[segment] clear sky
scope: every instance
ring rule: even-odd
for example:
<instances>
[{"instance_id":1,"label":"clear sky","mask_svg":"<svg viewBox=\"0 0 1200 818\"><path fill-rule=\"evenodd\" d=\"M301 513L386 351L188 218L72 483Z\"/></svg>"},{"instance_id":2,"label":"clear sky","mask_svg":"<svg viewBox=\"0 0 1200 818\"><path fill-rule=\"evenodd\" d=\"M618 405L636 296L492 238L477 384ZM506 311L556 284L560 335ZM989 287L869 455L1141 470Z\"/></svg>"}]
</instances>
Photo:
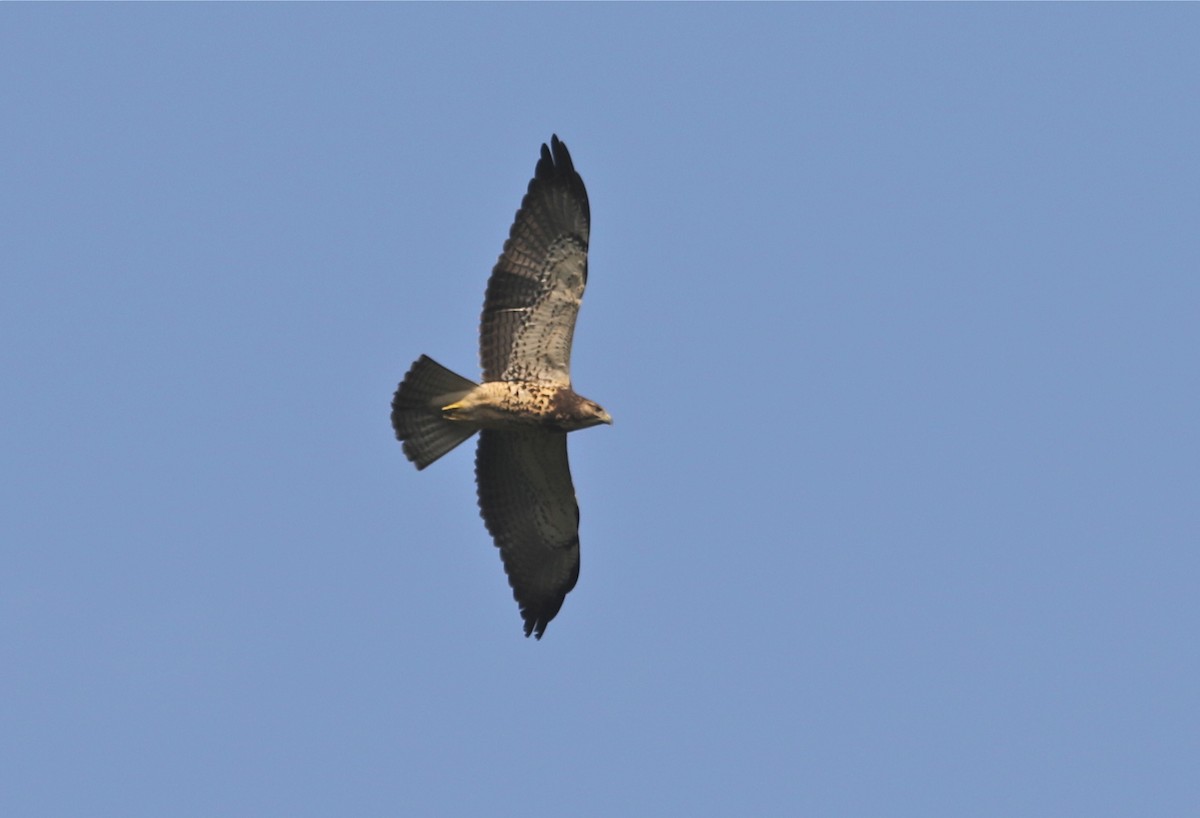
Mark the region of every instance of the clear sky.
<instances>
[{"instance_id":1,"label":"clear sky","mask_svg":"<svg viewBox=\"0 0 1200 818\"><path fill-rule=\"evenodd\" d=\"M1200 161L1200 5L586 5L133 5L6 5L0 9L0 810L6 818L214 816L1179 816L1200 814ZM421 352L474 378L482 291L539 153L553 132L565 139L591 194L591 277L575 339L574 384L613 413L616 425L573 434L570 453L582 517L582 578L540 643L528 639L475 503L470 445L419 474L403 457L387 419L394 385Z\"/></svg>"}]
</instances>

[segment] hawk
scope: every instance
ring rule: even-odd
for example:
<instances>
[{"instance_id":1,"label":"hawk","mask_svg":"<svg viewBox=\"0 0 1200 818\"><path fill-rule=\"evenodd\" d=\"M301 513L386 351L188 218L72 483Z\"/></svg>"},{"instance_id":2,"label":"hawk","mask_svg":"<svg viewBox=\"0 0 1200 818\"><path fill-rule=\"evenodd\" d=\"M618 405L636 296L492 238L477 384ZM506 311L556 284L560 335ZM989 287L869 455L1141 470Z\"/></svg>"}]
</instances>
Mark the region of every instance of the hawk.
<instances>
[{"instance_id":1,"label":"hawk","mask_svg":"<svg viewBox=\"0 0 1200 818\"><path fill-rule=\"evenodd\" d=\"M525 635L540 639L579 577L578 509L568 462L566 433L613 421L604 408L574 392L569 369L574 327L586 283L590 214L586 191L565 144L555 136L541 148L539 161L486 289L480 331L481 384L462 377L423 355L413 364L394 394L391 422L407 458L422 470L479 431L475 470L481 516L497 547L524 622Z\"/></svg>"}]
</instances>

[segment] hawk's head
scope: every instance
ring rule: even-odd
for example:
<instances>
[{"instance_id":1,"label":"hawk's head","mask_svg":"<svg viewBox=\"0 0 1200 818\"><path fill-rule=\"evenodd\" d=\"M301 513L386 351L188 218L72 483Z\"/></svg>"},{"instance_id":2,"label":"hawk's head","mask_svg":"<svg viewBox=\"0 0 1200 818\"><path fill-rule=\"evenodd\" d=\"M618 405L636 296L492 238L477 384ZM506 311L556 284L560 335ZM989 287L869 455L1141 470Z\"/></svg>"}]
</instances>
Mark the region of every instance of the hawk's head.
<instances>
[{"instance_id":1,"label":"hawk's head","mask_svg":"<svg viewBox=\"0 0 1200 818\"><path fill-rule=\"evenodd\" d=\"M582 428L602 424L606 424L611 425L613 422L612 417L598 404L588 399L581 399L580 409L582 414L586 419Z\"/></svg>"},{"instance_id":2,"label":"hawk's head","mask_svg":"<svg viewBox=\"0 0 1200 818\"><path fill-rule=\"evenodd\" d=\"M572 431L602 424L612 424L612 417L596 402L578 395L568 388L563 388L552 398L552 424L564 431Z\"/></svg>"}]
</instances>

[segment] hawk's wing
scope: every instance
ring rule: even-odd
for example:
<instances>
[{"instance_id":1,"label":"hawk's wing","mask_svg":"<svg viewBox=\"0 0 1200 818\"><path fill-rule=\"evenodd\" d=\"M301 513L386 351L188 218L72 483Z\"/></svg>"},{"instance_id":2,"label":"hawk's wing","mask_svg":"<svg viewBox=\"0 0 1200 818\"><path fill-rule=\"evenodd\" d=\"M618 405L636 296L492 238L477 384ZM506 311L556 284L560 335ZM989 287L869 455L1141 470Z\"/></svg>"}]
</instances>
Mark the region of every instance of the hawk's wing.
<instances>
[{"instance_id":1,"label":"hawk's wing","mask_svg":"<svg viewBox=\"0 0 1200 818\"><path fill-rule=\"evenodd\" d=\"M540 381L569 385L571 345L576 318L586 282L590 216L586 190L565 145L554 135L549 147L543 143L540 158L501 255L488 281L481 323L481 361L484 381Z\"/></svg>"},{"instance_id":2,"label":"hawk's wing","mask_svg":"<svg viewBox=\"0 0 1200 818\"><path fill-rule=\"evenodd\" d=\"M568 464L566 433L544 430L501 431L484 429L480 434L476 459L476 471L480 512L500 552L509 581L525 622L525 635L533 633L540 639L549 621L557 614L567 593L575 586L579 571L578 509Z\"/></svg>"}]
</instances>

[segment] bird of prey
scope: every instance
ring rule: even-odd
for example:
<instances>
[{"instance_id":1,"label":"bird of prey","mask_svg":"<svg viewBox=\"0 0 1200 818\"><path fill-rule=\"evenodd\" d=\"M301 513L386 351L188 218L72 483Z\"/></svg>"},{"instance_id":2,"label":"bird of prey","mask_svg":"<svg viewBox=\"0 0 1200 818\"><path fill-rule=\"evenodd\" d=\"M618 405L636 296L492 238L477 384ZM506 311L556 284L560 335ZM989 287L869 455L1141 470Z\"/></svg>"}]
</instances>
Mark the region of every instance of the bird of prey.
<instances>
[{"instance_id":1,"label":"bird of prey","mask_svg":"<svg viewBox=\"0 0 1200 818\"><path fill-rule=\"evenodd\" d=\"M475 469L481 517L495 542L524 621L525 635L540 638L576 583L579 571L578 509L567 457L567 432L613 422L609 414L596 403L574 393L569 365L574 329L586 282L590 215L586 191L565 144L555 136L542 148L539 161L486 289L480 331L481 384L454 373L423 354L412 366L394 394L391 422L407 458L421 470L479 431Z\"/></svg>"}]
</instances>

